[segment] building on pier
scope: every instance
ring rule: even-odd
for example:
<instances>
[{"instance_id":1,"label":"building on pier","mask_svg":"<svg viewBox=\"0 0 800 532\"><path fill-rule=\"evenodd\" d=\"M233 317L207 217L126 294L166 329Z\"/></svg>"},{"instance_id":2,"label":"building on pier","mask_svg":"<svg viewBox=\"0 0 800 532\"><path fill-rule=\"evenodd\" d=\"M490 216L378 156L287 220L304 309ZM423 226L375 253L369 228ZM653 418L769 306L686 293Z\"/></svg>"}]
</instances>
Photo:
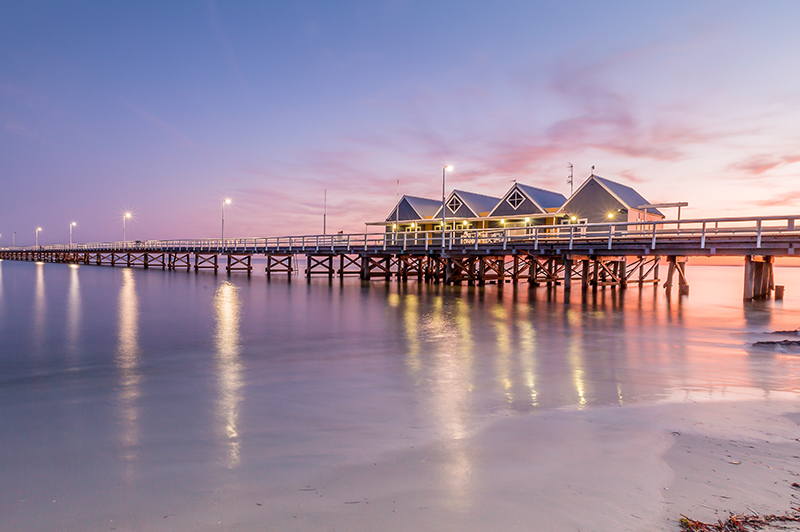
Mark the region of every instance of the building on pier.
<instances>
[{"instance_id":1,"label":"building on pier","mask_svg":"<svg viewBox=\"0 0 800 532\"><path fill-rule=\"evenodd\" d=\"M566 201L566 197L558 193L516 182L502 198L461 190L454 190L445 201L445 221L448 230L530 227L536 225L553 225L566 215L556 213ZM384 221L378 223L385 226L386 232L441 231L442 204L440 200L404 195Z\"/></svg>"},{"instance_id":2,"label":"building on pier","mask_svg":"<svg viewBox=\"0 0 800 532\"><path fill-rule=\"evenodd\" d=\"M568 199L559 193L515 182L514 184L495 206L489 215L490 227L504 228L523 227L535 225L556 225L558 219L565 215L556 214Z\"/></svg>"},{"instance_id":3,"label":"building on pier","mask_svg":"<svg viewBox=\"0 0 800 532\"><path fill-rule=\"evenodd\" d=\"M557 212L569 218L564 223L592 224L610 221L615 222L659 221L665 219L664 215L655 208L642 209L638 207L650 203L633 188L593 174L581 185L563 205Z\"/></svg>"},{"instance_id":4,"label":"building on pier","mask_svg":"<svg viewBox=\"0 0 800 532\"><path fill-rule=\"evenodd\" d=\"M423 225L428 225L431 223L426 221L431 220L441 207L441 201L432 199L414 196L404 195L392 211L385 221L387 232L395 231L399 232L416 231Z\"/></svg>"},{"instance_id":5,"label":"building on pier","mask_svg":"<svg viewBox=\"0 0 800 532\"><path fill-rule=\"evenodd\" d=\"M483 229L488 227L488 216L500 200L500 198L477 193L460 190L453 190L445 202L445 222L450 230L450 224L454 224L459 229ZM433 219L439 220L439 229L441 229L442 209L441 203Z\"/></svg>"}]
</instances>

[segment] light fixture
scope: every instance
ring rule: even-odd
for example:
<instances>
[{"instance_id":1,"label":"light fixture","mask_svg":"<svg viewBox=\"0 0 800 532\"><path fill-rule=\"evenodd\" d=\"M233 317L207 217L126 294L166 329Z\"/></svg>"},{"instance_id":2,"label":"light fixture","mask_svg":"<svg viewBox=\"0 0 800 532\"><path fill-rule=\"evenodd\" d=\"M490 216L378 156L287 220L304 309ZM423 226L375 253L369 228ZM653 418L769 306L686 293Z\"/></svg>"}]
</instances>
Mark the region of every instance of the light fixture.
<instances>
[{"instance_id":1,"label":"light fixture","mask_svg":"<svg viewBox=\"0 0 800 532\"><path fill-rule=\"evenodd\" d=\"M608 213L608 216L607 214L608 219L612 219L614 218L614 214L612 213Z\"/></svg>"},{"instance_id":2,"label":"light fixture","mask_svg":"<svg viewBox=\"0 0 800 532\"><path fill-rule=\"evenodd\" d=\"M445 208L445 191L446 175L447 171L453 171L453 165L447 165L443 166L442 175L442 205L441 209L442 215L441 238L441 245L444 250L445 244L445 231L446 227Z\"/></svg>"},{"instance_id":3,"label":"light fixture","mask_svg":"<svg viewBox=\"0 0 800 532\"><path fill-rule=\"evenodd\" d=\"M571 216L570 220L573 222L577 221L577 217L573 215L574 216Z\"/></svg>"}]
</instances>

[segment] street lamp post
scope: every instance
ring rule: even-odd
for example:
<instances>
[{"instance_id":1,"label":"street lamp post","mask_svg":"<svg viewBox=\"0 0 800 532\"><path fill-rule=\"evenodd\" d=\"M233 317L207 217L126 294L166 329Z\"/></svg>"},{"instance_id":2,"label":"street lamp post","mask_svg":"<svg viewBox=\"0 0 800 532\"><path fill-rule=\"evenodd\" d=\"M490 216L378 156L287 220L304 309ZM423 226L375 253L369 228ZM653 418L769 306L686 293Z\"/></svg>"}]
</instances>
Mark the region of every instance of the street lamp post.
<instances>
[{"instance_id":1,"label":"street lamp post","mask_svg":"<svg viewBox=\"0 0 800 532\"><path fill-rule=\"evenodd\" d=\"M222 216L221 233L222 247L224 248L224 232L225 212L225 205L227 204L231 204L232 202L231 198L227 198L223 201L222 206Z\"/></svg>"},{"instance_id":2,"label":"street lamp post","mask_svg":"<svg viewBox=\"0 0 800 532\"><path fill-rule=\"evenodd\" d=\"M452 171L453 167L449 165L443 167L442 180L442 248L445 249L445 220L446 222L445 213L445 195L446 171Z\"/></svg>"},{"instance_id":3,"label":"street lamp post","mask_svg":"<svg viewBox=\"0 0 800 532\"><path fill-rule=\"evenodd\" d=\"M37 248L39 247L38 236L39 232L43 231L41 227L37 227L35 233L35 244Z\"/></svg>"},{"instance_id":4,"label":"street lamp post","mask_svg":"<svg viewBox=\"0 0 800 532\"><path fill-rule=\"evenodd\" d=\"M128 218L129 220L132 216L130 212L125 212L123 216L123 245L126 245L126 222Z\"/></svg>"},{"instance_id":5,"label":"street lamp post","mask_svg":"<svg viewBox=\"0 0 800 532\"><path fill-rule=\"evenodd\" d=\"M73 232L73 227L77 225L76 222L71 222L69 228L69 235L70 239L69 242L70 248L71 248L73 244L73 240L72 236Z\"/></svg>"}]
</instances>

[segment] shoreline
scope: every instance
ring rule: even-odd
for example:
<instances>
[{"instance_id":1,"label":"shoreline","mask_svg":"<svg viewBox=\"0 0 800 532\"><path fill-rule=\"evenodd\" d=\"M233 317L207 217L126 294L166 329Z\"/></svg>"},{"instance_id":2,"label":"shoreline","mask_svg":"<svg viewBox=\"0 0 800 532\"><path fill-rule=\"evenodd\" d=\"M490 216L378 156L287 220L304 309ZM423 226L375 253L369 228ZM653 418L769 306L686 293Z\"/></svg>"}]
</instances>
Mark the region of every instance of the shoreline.
<instances>
[{"instance_id":1,"label":"shoreline","mask_svg":"<svg viewBox=\"0 0 800 532\"><path fill-rule=\"evenodd\" d=\"M367 463L335 467L297 479L296 484L265 487L254 483L233 498L218 503L212 512L172 517L169 526L190 526L198 530L249 530L256 526L271 530L367 531L444 530L481 531L491 530L638 531L678 531L681 515L711 523L735 513L783 514L797 504L800 491L790 486L800 478L800 413L795 401L767 399L646 404L578 409L564 408L498 418L475 435L459 439L439 440L426 446L385 453Z\"/></svg>"}]
</instances>

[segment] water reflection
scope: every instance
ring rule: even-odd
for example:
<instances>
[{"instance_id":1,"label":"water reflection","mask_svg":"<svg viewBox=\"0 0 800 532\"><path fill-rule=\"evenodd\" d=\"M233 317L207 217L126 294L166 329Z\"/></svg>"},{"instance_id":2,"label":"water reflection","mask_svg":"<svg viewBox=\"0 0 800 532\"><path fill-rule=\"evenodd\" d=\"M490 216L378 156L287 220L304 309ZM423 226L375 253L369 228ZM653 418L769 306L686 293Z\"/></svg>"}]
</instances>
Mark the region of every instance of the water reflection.
<instances>
[{"instance_id":1,"label":"water reflection","mask_svg":"<svg viewBox=\"0 0 800 532\"><path fill-rule=\"evenodd\" d=\"M217 407L217 416L221 424L221 436L226 449L226 466L232 469L240 464L240 440L237 427L241 398L242 376L241 378L242 366L240 359L240 332L241 305L238 295L238 288L226 280L216 290L213 304L216 324L215 339L217 353L216 357L219 389Z\"/></svg>"},{"instance_id":2,"label":"water reflection","mask_svg":"<svg viewBox=\"0 0 800 532\"><path fill-rule=\"evenodd\" d=\"M139 337L139 304L136 290L134 273L133 269L122 269L122 285L119 292L118 301L118 342L117 355L115 361L120 377L120 384L117 399L122 427L120 441L122 458L128 462L136 460L140 436L138 399L141 394L140 354Z\"/></svg>"},{"instance_id":3,"label":"water reflection","mask_svg":"<svg viewBox=\"0 0 800 532\"><path fill-rule=\"evenodd\" d=\"M404 294L399 304L407 347L405 354L405 364L416 386L425 390L420 396L424 409L431 417L428 421L434 427L446 448L446 458L438 464L440 471L439 477L444 484L443 489L452 495L451 502L458 510L467 510L471 505L473 462L466 441L473 427L471 422L474 407L471 403L471 395L474 389L473 374L473 345L471 313L471 305L461 299L447 299L440 294L429 293L430 300L425 301L428 311L423 315L419 314L420 300L418 295Z\"/></svg>"},{"instance_id":4,"label":"water reflection","mask_svg":"<svg viewBox=\"0 0 800 532\"><path fill-rule=\"evenodd\" d=\"M34 352L38 354L42 354L44 343L46 320L46 312L47 306L45 289L44 268L44 263L36 262L36 268L34 302L34 328L33 332Z\"/></svg>"},{"instance_id":5,"label":"water reflection","mask_svg":"<svg viewBox=\"0 0 800 532\"><path fill-rule=\"evenodd\" d=\"M67 304L67 326L66 330L67 346L67 350L70 356L74 359L79 355L79 334L82 311L78 265L72 264L70 267L70 276L68 297Z\"/></svg>"},{"instance_id":6,"label":"water reflection","mask_svg":"<svg viewBox=\"0 0 800 532\"><path fill-rule=\"evenodd\" d=\"M529 397L527 402L531 407L535 407L539 406L537 387L537 380L536 376L537 372L536 364L537 358L537 335L536 330L530 320L529 315L529 307L523 306L518 313L516 322L519 333L518 348L520 359L520 366L524 383L528 390Z\"/></svg>"}]
</instances>

